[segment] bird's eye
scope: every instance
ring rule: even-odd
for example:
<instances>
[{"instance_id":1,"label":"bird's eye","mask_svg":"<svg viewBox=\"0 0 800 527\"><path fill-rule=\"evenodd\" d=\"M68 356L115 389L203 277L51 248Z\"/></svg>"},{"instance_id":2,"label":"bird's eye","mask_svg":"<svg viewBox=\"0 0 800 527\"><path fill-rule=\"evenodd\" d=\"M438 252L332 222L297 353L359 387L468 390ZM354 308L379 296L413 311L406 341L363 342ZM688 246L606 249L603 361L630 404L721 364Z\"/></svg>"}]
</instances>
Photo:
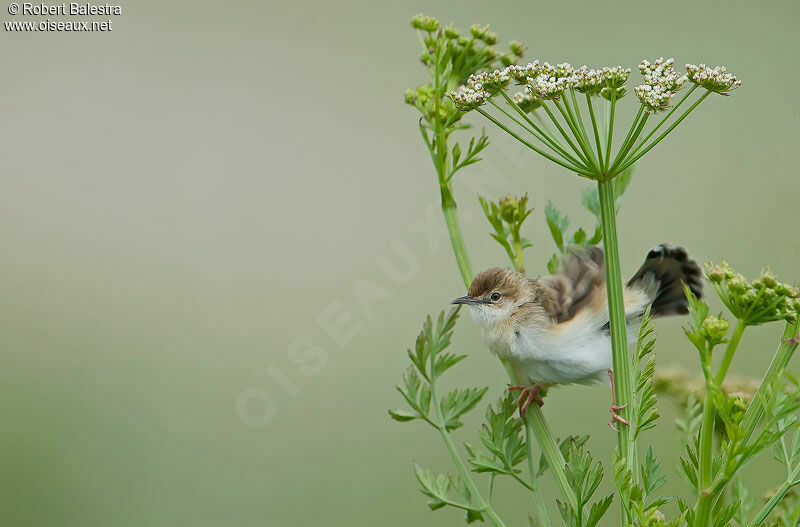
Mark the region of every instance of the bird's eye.
<instances>
[{"instance_id":1,"label":"bird's eye","mask_svg":"<svg viewBox=\"0 0 800 527\"><path fill-rule=\"evenodd\" d=\"M490 297L491 301L495 302L499 300L501 298L501 294L498 292L493 292Z\"/></svg>"}]
</instances>

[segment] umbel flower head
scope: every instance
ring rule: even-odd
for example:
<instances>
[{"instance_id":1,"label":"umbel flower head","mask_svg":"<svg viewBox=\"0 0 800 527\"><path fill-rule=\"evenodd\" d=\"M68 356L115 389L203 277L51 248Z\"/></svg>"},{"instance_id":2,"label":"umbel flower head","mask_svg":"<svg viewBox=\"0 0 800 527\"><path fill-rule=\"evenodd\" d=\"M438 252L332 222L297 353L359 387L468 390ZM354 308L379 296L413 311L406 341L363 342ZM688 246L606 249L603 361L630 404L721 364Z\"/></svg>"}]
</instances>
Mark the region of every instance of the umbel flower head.
<instances>
[{"instance_id":1,"label":"umbel flower head","mask_svg":"<svg viewBox=\"0 0 800 527\"><path fill-rule=\"evenodd\" d=\"M602 84L599 94L609 101L613 97L618 100L624 96L627 92L625 85L631 73L631 69L621 66L605 67L599 73Z\"/></svg>"},{"instance_id":2,"label":"umbel flower head","mask_svg":"<svg viewBox=\"0 0 800 527\"><path fill-rule=\"evenodd\" d=\"M598 95L604 87L604 81L601 70L590 69L585 65L574 71L574 86L577 91L581 93L586 93L590 95Z\"/></svg>"},{"instance_id":3,"label":"umbel flower head","mask_svg":"<svg viewBox=\"0 0 800 527\"><path fill-rule=\"evenodd\" d=\"M535 97L541 100L555 100L559 99L565 90L573 85L575 80L574 71L569 63L559 63L555 67L545 62L538 67L535 77L528 79L528 88Z\"/></svg>"},{"instance_id":4,"label":"umbel flower head","mask_svg":"<svg viewBox=\"0 0 800 527\"><path fill-rule=\"evenodd\" d=\"M711 68L702 63L698 66L686 63L687 76L690 81L703 87L710 91L719 93L725 95L741 86L741 81L735 76L726 72L725 66L718 66Z\"/></svg>"},{"instance_id":5,"label":"umbel flower head","mask_svg":"<svg viewBox=\"0 0 800 527\"><path fill-rule=\"evenodd\" d=\"M472 87L463 85L458 87L455 91L448 92L446 96L452 100L457 109L464 112L473 110L486 103L490 97L490 94L484 90L482 84L476 83L472 85Z\"/></svg>"},{"instance_id":6,"label":"umbel flower head","mask_svg":"<svg viewBox=\"0 0 800 527\"><path fill-rule=\"evenodd\" d=\"M705 269L707 277L714 285L721 299L735 316L749 325L757 325L776 320L783 320L794 319L800 311L800 290L796 287L779 281L769 268L765 268L758 279L748 282L743 275L734 271L724 260L721 264L706 264Z\"/></svg>"},{"instance_id":7,"label":"umbel flower head","mask_svg":"<svg viewBox=\"0 0 800 527\"><path fill-rule=\"evenodd\" d=\"M649 112L654 113L669 108L672 97L684 84L687 78L678 74L674 69L674 58L666 59L662 57L651 63L645 59L640 63L639 68L645 83L634 88L636 95Z\"/></svg>"},{"instance_id":8,"label":"umbel flower head","mask_svg":"<svg viewBox=\"0 0 800 527\"><path fill-rule=\"evenodd\" d=\"M484 72L470 75L466 86L475 89L475 86L481 86L482 89L492 95L496 94L507 87L510 81L510 77L508 73L508 68L501 70L496 69L491 72Z\"/></svg>"}]
</instances>

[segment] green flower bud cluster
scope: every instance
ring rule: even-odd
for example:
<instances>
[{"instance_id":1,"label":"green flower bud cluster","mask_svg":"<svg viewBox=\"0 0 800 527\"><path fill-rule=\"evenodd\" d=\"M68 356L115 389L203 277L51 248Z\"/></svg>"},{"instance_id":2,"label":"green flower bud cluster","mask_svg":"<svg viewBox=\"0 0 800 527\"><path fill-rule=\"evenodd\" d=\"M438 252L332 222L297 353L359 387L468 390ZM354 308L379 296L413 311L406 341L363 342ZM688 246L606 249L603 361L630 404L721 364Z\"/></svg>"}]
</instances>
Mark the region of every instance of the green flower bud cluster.
<instances>
[{"instance_id":1,"label":"green flower bud cluster","mask_svg":"<svg viewBox=\"0 0 800 527\"><path fill-rule=\"evenodd\" d=\"M725 420L730 424L738 426L744 417L750 398L752 398L741 392L736 392L727 394L721 415L725 416Z\"/></svg>"},{"instance_id":2,"label":"green flower bud cluster","mask_svg":"<svg viewBox=\"0 0 800 527\"><path fill-rule=\"evenodd\" d=\"M476 23L470 26L470 32L473 38L484 42L488 45L495 45L498 41L498 35L494 32L490 31L490 26L482 26Z\"/></svg>"},{"instance_id":3,"label":"green flower bud cluster","mask_svg":"<svg viewBox=\"0 0 800 527\"><path fill-rule=\"evenodd\" d=\"M725 342L729 326L728 321L724 320L720 313L720 316L708 315L703 322L701 326L701 330L704 337L712 347L718 344Z\"/></svg>"},{"instance_id":4,"label":"green flower bud cluster","mask_svg":"<svg viewBox=\"0 0 800 527\"><path fill-rule=\"evenodd\" d=\"M489 26L472 25L466 38L453 24L444 25L435 18L420 14L411 18L411 26L419 32L423 47L420 57L421 62L428 68L432 81L438 77L440 88L449 89L466 81L473 72L496 66L510 66L525 53L525 45L517 40L509 43L509 52L503 54L492 46L498 42L497 34L489 30ZM424 119L430 123L436 120L455 127L465 111L471 110L486 102L489 95L507 86L508 78L503 70L493 70L467 85L468 90L459 89L444 94L444 99L436 100L434 82L405 92L405 102L418 108Z\"/></svg>"},{"instance_id":5,"label":"green flower bud cluster","mask_svg":"<svg viewBox=\"0 0 800 527\"><path fill-rule=\"evenodd\" d=\"M436 31L440 28L440 24L438 20L434 17L426 16L420 13L411 19L411 25L413 28L431 33Z\"/></svg>"},{"instance_id":6,"label":"green flower bud cluster","mask_svg":"<svg viewBox=\"0 0 800 527\"><path fill-rule=\"evenodd\" d=\"M734 316L743 321L748 325L757 325L772 321L794 319L800 311L800 290L796 287L779 281L768 267L763 270L760 277L752 282L748 282L743 275L734 271L724 260L721 264L706 264L705 269L707 278L715 287L720 297Z\"/></svg>"},{"instance_id":7,"label":"green flower bud cluster","mask_svg":"<svg viewBox=\"0 0 800 527\"><path fill-rule=\"evenodd\" d=\"M604 98L610 101L613 96L617 100L621 99L627 92L625 85L631 73L631 69L620 66L604 67L600 72L600 77L603 85L599 93Z\"/></svg>"},{"instance_id":8,"label":"green flower bud cluster","mask_svg":"<svg viewBox=\"0 0 800 527\"><path fill-rule=\"evenodd\" d=\"M534 209L528 209L528 197L527 193L519 198L510 194L495 203L479 197L479 201L487 219L495 231L491 236L505 249L507 254L519 271L524 272L524 267L522 255L522 250L532 245L529 240L521 236L521 228L524 222Z\"/></svg>"},{"instance_id":9,"label":"green flower bud cluster","mask_svg":"<svg viewBox=\"0 0 800 527\"><path fill-rule=\"evenodd\" d=\"M690 81L703 87L710 91L716 92L725 95L741 86L741 81L735 76L726 72L726 66L718 66L711 68L701 63L699 66L686 63L687 76Z\"/></svg>"}]
</instances>

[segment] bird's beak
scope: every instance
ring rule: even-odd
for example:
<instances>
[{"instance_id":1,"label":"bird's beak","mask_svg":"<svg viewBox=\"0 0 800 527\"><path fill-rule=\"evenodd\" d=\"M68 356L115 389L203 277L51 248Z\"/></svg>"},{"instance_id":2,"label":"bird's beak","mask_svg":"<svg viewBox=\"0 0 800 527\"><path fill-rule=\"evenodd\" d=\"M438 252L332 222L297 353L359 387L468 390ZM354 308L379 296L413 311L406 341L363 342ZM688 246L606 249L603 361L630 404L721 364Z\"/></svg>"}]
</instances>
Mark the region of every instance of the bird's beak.
<instances>
[{"instance_id":1,"label":"bird's beak","mask_svg":"<svg viewBox=\"0 0 800 527\"><path fill-rule=\"evenodd\" d=\"M453 304L460 304L473 305L481 303L480 300L474 298L470 296L464 296L455 299L450 303Z\"/></svg>"}]
</instances>

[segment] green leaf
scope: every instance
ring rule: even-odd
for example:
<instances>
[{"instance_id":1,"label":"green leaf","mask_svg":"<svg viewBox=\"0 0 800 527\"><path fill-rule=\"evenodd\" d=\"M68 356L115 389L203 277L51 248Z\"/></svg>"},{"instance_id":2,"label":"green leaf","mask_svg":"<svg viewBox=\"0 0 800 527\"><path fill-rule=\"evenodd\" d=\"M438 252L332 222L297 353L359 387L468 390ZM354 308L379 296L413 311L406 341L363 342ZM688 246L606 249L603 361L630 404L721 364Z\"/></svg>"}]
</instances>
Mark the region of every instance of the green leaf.
<instances>
[{"instance_id":1,"label":"green leaf","mask_svg":"<svg viewBox=\"0 0 800 527\"><path fill-rule=\"evenodd\" d=\"M572 243L576 245L580 245L586 241L587 236L585 232L582 228L579 228L573 235L572 239Z\"/></svg>"},{"instance_id":2,"label":"green leaf","mask_svg":"<svg viewBox=\"0 0 800 527\"><path fill-rule=\"evenodd\" d=\"M489 387L479 388L471 388L464 390L454 390L445 395L441 401L442 412L444 413L445 425L447 429L451 430L459 428L462 424L459 420L460 417L474 408L485 394Z\"/></svg>"},{"instance_id":3,"label":"green leaf","mask_svg":"<svg viewBox=\"0 0 800 527\"><path fill-rule=\"evenodd\" d=\"M601 216L600 202L598 190L595 185L584 190L582 194L582 203L584 207L599 219Z\"/></svg>"},{"instance_id":4,"label":"green leaf","mask_svg":"<svg viewBox=\"0 0 800 527\"><path fill-rule=\"evenodd\" d=\"M588 518L586 522L586 527L595 527L600 520L605 515L613 500L613 493L605 498L593 504L590 510Z\"/></svg>"},{"instance_id":5,"label":"green leaf","mask_svg":"<svg viewBox=\"0 0 800 527\"><path fill-rule=\"evenodd\" d=\"M643 488L644 499L646 500L665 484L666 480L666 475L661 472L661 467L659 462L655 457L651 445L647 451L644 463L641 468L641 477Z\"/></svg>"},{"instance_id":6,"label":"green leaf","mask_svg":"<svg viewBox=\"0 0 800 527\"><path fill-rule=\"evenodd\" d=\"M564 250L563 233L569 226L569 220L567 216L558 211L550 200L548 200L545 210L546 221L554 241L561 252Z\"/></svg>"},{"instance_id":7,"label":"green leaf","mask_svg":"<svg viewBox=\"0 0 800 527\"><path fill-rule=\"evenodd\" d=\"M602 229L600 225L596 225L594 233L593 236L587 241L587 245L596 245L602 241Z\"/></svg>"},{"instance_id":8,"label":"green leaf","mask_svg":"<svg viewBox=\"0 0 800 527\"><path fill-rule=\"evenodd\" d=\"M559 260L558 256L555 252L547 264L547 268L548 272L552 275L557 273L559 269Z\"/></svg>"},{"instance_id":9,"label":"green leaf","mask_svg":"<svg viewBox=\"0 0 800 527\"><path fill-rule=\"evenodd\" d=\"M415 413L400 409L391 410L391 408L388 412L391 417L395 420L401 422L407 422L419 418L419 415Z\"/></svg>"}]
</instances>

